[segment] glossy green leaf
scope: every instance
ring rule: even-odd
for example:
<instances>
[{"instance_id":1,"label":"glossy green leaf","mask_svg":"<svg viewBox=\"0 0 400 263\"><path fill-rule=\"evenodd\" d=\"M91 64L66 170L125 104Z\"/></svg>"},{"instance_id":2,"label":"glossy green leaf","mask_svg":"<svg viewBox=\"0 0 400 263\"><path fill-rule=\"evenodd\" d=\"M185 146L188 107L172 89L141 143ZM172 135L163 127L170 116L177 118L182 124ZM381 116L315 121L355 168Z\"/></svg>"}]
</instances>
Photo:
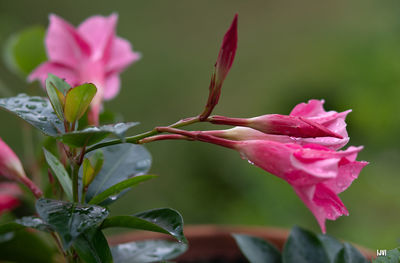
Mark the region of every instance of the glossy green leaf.
<instances>
[{"instance_id":1,"label":"glossy green leaf","mask_svg":"<svg viewBox=\"0 0 400 263\"><path fill-rule=\"evenodd\" d=\"M51 83L55 88L61 92L61 94L65 96L70 89L72 88L65 80L58 77L57 76L50 73L49 72L48 77L46 80L46 86Z\"/></svg>"},{"instance_id":2,"label":"glossy green leaf","mask_svg":"<svg viewBox=\"0 0 400 263\"><path fill-rule=\"evenodd\" d=\"M246 235L242 234L232 234L235 240L241 251L249 261L251 263L266 263L264 262L273 263L281 263L282 261L280 252L272 245L260 238Z\"/></svg>"},{"instance_id":3,"label":"glossy green leaf","mask_svg":"<svg viewBox=\"0 0 400 263\"><path fill-rule=\"evenodd\" d=\"M376 258L371 261L374 263L399 263L400 261L400 248L394 248L396 249L388 250L386 253L386 255L377 256Z\"/></svg>"},{"instance_id":4,"label":"glossy green leaf","mask_svg":"<svg viewBox=\"0 0 400 263\"><path fill-rule=\"evenodd\" d=\"M116 227L132 228L133 229L145 230L162 233L170 235L174 237L179 241L183 242L187 242L183 232L183 219L179 212L175 210L168 208L163 208L159 209L155 209L143 212L130 216L116 216L107 218L103 223L101 227L103 228Z\"/></svg>"},{"instance_id":5,"label":"glossy green leaf","mask_svg":"<svg viewBox=\"0 0 400 263\"><path fill-rule=\"evenodd\" d=\"M68 200L73 201L72 182L67 172L61 162L53 155L45 149L43 147L45 158L53 173L57 178L63 189L68 199Z\"/></svg>"},{"instance_id":6,"label":"glossy green leaf","mask_svg":"<svg viewBox=\"0 0 400 263\"><path fill-rule=\"evenodd\" d=\"M146 174L151 166L151 156L147 150L143 146L130 144L126 143L102 148L100 151L102 151L104 155L104 161L102 169L89 186L86 196L86 202L88 202L95 196L103 192L107 189L114 185L132 177L138 175ZM115 196L112 198L108 198L107 201L102 203L103 206L116 200L119 197ZM91 157L96 151L87 154L86 157ZM80 174L80 178L82 178L82 168Z\"/></svg>"},{"instance_id":7,"label":"glossy green leaf","mask_svg":"<svg viewBox=\"0 0 400 263\"><path fill-rule=\"evenodd\" d=\"M329 262L334 262L335 258L339 251L343 248L343 244L335 238L326 234L319 234L318 237L322 243L328 256L330 260Z\"/></svg>"},{"instance_id":8,"label":"glossy green leaf","mask_svg":"<svg viewBox=\"0 0 400 263\"><path fill-rule=\"evenodd\" d=\"M97 195L92 199L89 202L89 204L99 204L107 199L118 194L122 191L130 187L136 186L142 182L146 181L155 177L157 177L154 175L139 175L121 182L114 185Z\"/></svg>"},{"instance_id":9,"label":"glossy green leaf","mask_svg":"<svg viewBox=\"0 0 400 263\"><path fill-rule=\"evenodd\" d=\"M122 244L111 248L112 255L115 263L143 263L156 262L173 259L184 253L187 249L187 244L173 242L162 240L148 240L146 241L141 241Z\"/></svg>"},{"instance_id":10,"label":"glossy green leaf","mask_svg":"<svg viewBox=\"0 0 400 263\"><path fill-rule=\"evenodd\" d=\"M0 107L15 114L19 117L26 121L45 134L51 136L55 136L59 133L64 133L64 126L55 113L52 107L50 102L46 98L40 97L31 97L24 94L19 94L17 97L3 98L0 99Z\"/></svg>"},{"instance_id":11,"label":"glossy green leaf","mask_svg":"<svg viewBox=\"0 0 400 263\"><path fill-rule=\"evenodd\" d=\"M75 203L61 201L48 199L39 199L36 203L36 210L42 220L57 232L58 232L62 240L65 249L67 250L75 239L81 234L98 227L108 215L108 211L102 207L91 205L83 205Z\"/></svg>"},{"instance_id":12,"label":"glossy green leaf","mask_svg":"<svg viewBox=\"0 0 400 263\"><path fill-rule=\"evenodd\" d=\"M41 63L47 60L44 43L45 29L40 26L34 26L26 29L11 36L6 43L5 48L5 61L7 66L14 72L19 73L23 75L27 75Z\"/></svg>"},{"instance_id":13,"label":"glossy green leaf","mask_svg":"<svg viewBox=\"0 0 400 263\"><path fill-rule=\"evenodd\" d=\"M51 77L47 78L46 81L46 91L49 99L55 112L60 120L64 121L64 115L63 111L64 107L64 102L65 98L63 93L56 86L55 81L61 82L63 80L59 80L55 79L58 77L51 75Z\"/></svg>"},{"instance_id":14,"label":"glossy green leaf","mask_svg":"<svg viewBox=\"0 0 400 263\"><path fill-rule=\"evenodd\" d=\"M47 224L41 219L37 217L27 216L29 217L23 217L19 219L15 220L16 223L28 228L31 228L36 229L41 231L45 231L47 232L52 231L51 227Z\"/></svg>"},{"instance_id":15,"label":"glossy green leaf","mask_svg":"<svg viewBox=\"0 0 400 263\"><path fill-rule=\"evenodd\" d=\"M85 158L83 161L82 168L83 166L83 177L82 179L83 183L83 187L87 187L93 180L94 179L95 171L89 160L90 159Z\"/></svg>"},{"instance_id":16,"label":"glossy green leaf","mask_svg":"<svg viewBox=\"0 0 400 263\"><path fill-rule=\"evenodd\" d=\"M367 259L355 248L350 244L346 242L343 245L343 247L338 253L335 258L335 263L368 263Z\"/></svg>"},{"instance_id":17,"label":"glossy green leaf","mask_svg":"<svg viewBox=\"0 0 400 263\"><path fill-rule=\"evenodd\" d=\"M329 262L329 258L322 243L315 234L309 231L302 229L298 227L294 227L291 231L290 235L285 244L282 255L283 261L285 263L307 263L311 262L316 263L324 263Z\"/></svg>"},{"instance_id":18,"label":"glossy green leaf","mask_svg":"<svg viewBox=\"0 0 400 263\"><path fill-rule=\"evenodd\" d=\"M113 134L121 138L124 137L124 133L130 128L138 124L139 123L135 123L132 122L128 123L121 123L110 125L105 125L98 127L90 127L83 130L60 134L58 138L64 143L70 146L74 147L78 147L89 146L99 142L111 134Z\"/></svg>"},{"instance_id":19,"label":"glossy green leaf","mask_svg":"<svg viewBox=\"0 0 400 263\"><path fill-rule=\"evenodd\" d=\"M97 91L96 85L89 83L85 84L81 85L71 89L67 93L65 99L64 114L67 121L71 123L74 123L82 117L88 108Z\"/></svg>"},{"instance_id":20,"label":"glossy green leaf","mask_svg":"<svg viewBox=\"0 0 400 263\"><path fill-rule=\"evenodd\" d=\"M17 232L6 234L9 236L5 239L1 237L0 244L0 262L27 263L51 263L55 262L53 257L55 256L56 250L52 247L49 246L48 242L41 239L38 234L31 231L22 230Z\"/></svg>"},{"instance_id":21,"label":"glossy green leaf","mask_svg":"<svg viewBox=\"0 0 400 263\"><path fill-rule=\"evenodd\" d=\"M113 262L112 254L107 241L104 235L101 231L97 229L92 230L80 235L74 242L73 246L77 252L80 258L86 263L109 263Z\"/></svg>"}]
</instances>

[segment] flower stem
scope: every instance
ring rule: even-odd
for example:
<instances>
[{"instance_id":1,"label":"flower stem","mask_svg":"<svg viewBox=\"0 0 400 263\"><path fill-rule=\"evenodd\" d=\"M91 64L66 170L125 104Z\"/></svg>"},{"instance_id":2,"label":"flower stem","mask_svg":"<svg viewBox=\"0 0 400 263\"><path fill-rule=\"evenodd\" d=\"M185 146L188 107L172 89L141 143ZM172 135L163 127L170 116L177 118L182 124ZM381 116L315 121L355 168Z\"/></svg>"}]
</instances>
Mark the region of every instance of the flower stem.
<instances>
[{"instance_id":1,"label":"flower stem","mask_svg":"<svg viewBox=\"0 0 400 263\"><path fill-rule=\"evenodd\" d=\"M156 135L160 133L162 133L155 128L154 129L140 134L129 137L126 137L125 140L118 139L114 140L112 140L102 143L97 144L86 150L86 154L87 153L97 149L109 146L118 144L125 143L139 144L141 139L142 139ZM195 116L197 117L192 117L183 119L175 123L168 126L168 127L173 128L177 128L185 126L196 123L200 121L199 116Z\"/></svg>"}]
</instances>

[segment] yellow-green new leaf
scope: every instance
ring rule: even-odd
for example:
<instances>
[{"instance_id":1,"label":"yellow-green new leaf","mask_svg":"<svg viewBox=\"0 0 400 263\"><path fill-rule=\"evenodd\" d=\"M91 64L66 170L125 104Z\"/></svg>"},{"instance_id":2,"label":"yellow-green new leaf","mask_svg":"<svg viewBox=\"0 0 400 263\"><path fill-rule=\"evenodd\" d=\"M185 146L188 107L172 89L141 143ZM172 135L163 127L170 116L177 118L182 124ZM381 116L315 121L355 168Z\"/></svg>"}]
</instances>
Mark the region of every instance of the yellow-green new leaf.
<instances>
[{"instance_id":1,"label":"yellow-green new leaf","mask_svg":"<svg viewBox=\"0 0 400 263\"><path fill-rule=\"evenodd\" d=\"M88 108L97 91L97 89L94 84L87 83L82 85L81 85L71 89L67 92L65 100L64 113L65 117L68 122L73 123L81 118L84 114Z\"/></svg>"}]
</instances>

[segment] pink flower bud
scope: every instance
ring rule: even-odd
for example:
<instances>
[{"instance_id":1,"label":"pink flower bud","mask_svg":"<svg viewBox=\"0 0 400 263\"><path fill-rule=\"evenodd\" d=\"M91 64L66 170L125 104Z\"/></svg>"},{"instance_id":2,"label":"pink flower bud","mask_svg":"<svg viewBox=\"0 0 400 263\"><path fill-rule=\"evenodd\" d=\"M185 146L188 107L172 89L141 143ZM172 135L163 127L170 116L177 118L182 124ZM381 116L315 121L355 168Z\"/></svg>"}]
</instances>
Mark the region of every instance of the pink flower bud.
<instances>
[{"instance_id":1,"label":"pink flower bud","mask_svg":"<svg viewBox=\"0 0 400 263\"><path fill-rule=\"evenodd\" d=\"M222 85L233 63L235 57L237 46L237 23L238 15L236 14L234 18L230 27L226 33L224 37L222 45L219 52L214 71L212 75L210 84L209 89L209 95L207 103L204 112L200 116L200 120L205 120L211 113L213 109L218 103L221 91Z\"/></svg>"},{"instance_id":2,"label":"pink flower bud","mask_svg":"<svg viewBox=\"0 0 400 263\"><path fill-rule=\"evenodd\" d=\"M18 180L23 177L26 177L24 170L21 163L19 159L16 155L6 143L0 138L0 175L10 180L14 180L14 181Z\"/></svg>"},{"instance_id":3,"label":"pink flower bud","mask_svg":"<svg viewBox=\"0 0 400 263\"><path fill-rule=\"evenodd\" d=\"M21 189L19 188L17 184L13 183L3 182L4 183L0 183L0 215L5 212L13 210L15 208L20 205L20 202L18 198L22 193Z\"/></svg>"},{"instance_id":4,"label":"pink flower bud","mask_svg":"<svg viewBox=\"0 0 400 263\"><path fill-rule=\"evenodd\" d=\"M0 137L0 175L10 180L18 181L24 184L31 190L34 195L38 198L42 196L42 192L26 175L22 165L18 157L4 141Z\"/></svg>"},{"instance_id":5,"label":"pink flower bud","mask_svg":"<svg viewBox=\"0 0 400 263\"><path fill-rule=\"evenodd\" d=\"M275 114L268 114L270 115L265 115L248 119L236 118L232 118L221 116L211 116L208 121L215 124L231 125L242 126L252 128L267 134L285 135L289 136L306 138L325 137L334 137L342 139L343 137L320 124L300 116L291 116Z\"/></svg>"}]
</instances>

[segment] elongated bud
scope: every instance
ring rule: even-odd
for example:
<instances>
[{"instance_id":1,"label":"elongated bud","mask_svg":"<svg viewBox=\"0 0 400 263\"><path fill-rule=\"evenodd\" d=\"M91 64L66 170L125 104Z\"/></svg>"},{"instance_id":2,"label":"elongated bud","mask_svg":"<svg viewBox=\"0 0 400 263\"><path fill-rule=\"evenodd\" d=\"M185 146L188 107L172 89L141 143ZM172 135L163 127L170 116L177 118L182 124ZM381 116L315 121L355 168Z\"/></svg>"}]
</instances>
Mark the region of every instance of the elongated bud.
<instances>
[{"instance_id":1,"label":"elongated bud","mask_svg":"<svg viewBox=\"0 0 400 263\"><path fill-rule=\"evenodd\" d=\"M35 196L39 198L42 194L42 192L26 175L22 165L18 157L4 141L0 137L0 175L10 180L18 181L26 185L32 192Z\"/></svg>"},{"instance_id":2,"label":"elongated bud","mask_svg":"<svg viewBox=\"0 0 400 263\"><path fill-rule=\"evenodd\" d=\"M212 75L210 84L209 89L209 95L207 103L205 108L203 112L200 116L200 120L204 121L211 113L213 109L218 103L221 91L222 85L233 63L235 57L237 46L237 23L238 15L236 14L230 27L226 33L224 37L222 45L219 52L214 71Z\"/></svg>"},{"instance_id":3,"label":"elongated bud","mask_svg":"<svg viewBox=\"0 0 400 263\"><path fill-rule=\"evenodd\" d=\"M252 128L267 134L284 135L303 138L326 137L334 137L342 139L342 136L328 129L322 125L303 117L272 114L246 119L247 118L232 118L221 116L212 116L208 118L208 121L214 124L231 125L247 127Z\"/></svg>"}]
</instances>

